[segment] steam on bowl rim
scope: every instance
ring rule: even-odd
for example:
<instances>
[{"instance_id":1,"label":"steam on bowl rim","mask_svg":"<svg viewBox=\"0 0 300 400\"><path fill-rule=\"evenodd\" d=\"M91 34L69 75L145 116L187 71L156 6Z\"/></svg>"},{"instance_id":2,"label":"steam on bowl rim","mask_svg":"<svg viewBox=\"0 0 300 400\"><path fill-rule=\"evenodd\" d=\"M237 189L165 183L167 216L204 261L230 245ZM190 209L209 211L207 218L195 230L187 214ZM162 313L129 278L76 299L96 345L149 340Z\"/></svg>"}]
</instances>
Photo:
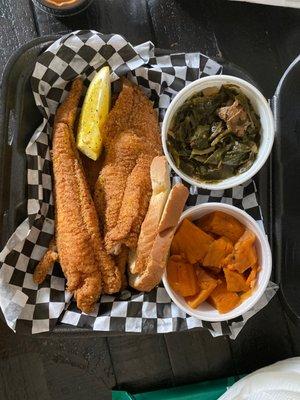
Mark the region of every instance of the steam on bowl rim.
<instances>
[{"instance_id":1,"label":"steam on bowl rim","mask_svg":"<svg viewBox=\"0 0 300 400\"><path fill-rule=\"evenodd\" d=\"M271 109L266 99L260 91L253 85L243 79L227 75L215 75L197 79L186 86L178 92L168 107L162 123L162 144L164 153L171 167L177 175L190 184L200 188L212 190L222 190L234 187L244 183L254 176L263 166L267 160L271 152L274 140L274 121ZM188 98L206 88L216 86L220 86L223 84L235 84L246 94L255 110L260 117L261 123L261 141L256 159L251 167L243 173L217 182L210 183L197 180L189 176L177 168L167 147L167 138L169 127L175 114L178 109ZM257 108L261 109L258 112Z\"/></svg>"}]
</instances>

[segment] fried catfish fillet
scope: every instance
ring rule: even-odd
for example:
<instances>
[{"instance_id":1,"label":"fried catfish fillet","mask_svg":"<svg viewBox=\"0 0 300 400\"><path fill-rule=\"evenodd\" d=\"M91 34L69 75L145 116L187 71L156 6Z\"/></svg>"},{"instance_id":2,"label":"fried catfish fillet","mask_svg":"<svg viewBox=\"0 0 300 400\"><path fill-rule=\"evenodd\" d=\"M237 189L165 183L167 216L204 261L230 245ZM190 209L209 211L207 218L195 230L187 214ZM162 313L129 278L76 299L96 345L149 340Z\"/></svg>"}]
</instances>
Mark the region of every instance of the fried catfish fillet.
<instances>
[{"instance_id":1,"label":"fried catfish fillet","mask_svg":"<svg viewBox=\"0 0 300 400\"><path fill-rule=\"evenodd\" d=\"M143 221L147 211L151 194L150 166L153 158L161 153L161 146L157 114L149 100L136 85L132 85L128 81L124 81L123 88L115 104L109 115L105 125L105 131L106 139L104 165L101 171L95 186L94 195L95 205L104 228L105 247L110 254L118 255L123 245L131 249L136 247L141 225Z\"/></svg>"},{"instance_id":2,"label":"fried catfish fillet","mask_svg":"<svg viewBox=\"0 0 300 400\"><path fill-rule=\"evenodd\" d=\"M56 216L56 242L60 263L67 280L67 286L69 291L74 293L79 308L85 312L90 312L93 308L101 293L102 287L104 292L111 293L119 291L121 284L121 278L120 273L113 260L106 252L102 243L97 214L75 143L73 131L79 101L83 85L81 80L77 79L73 82L71 90L68 96L57 112L54 125L52 154L53 162L55 208Z\"/></svg>"}]
</instances>

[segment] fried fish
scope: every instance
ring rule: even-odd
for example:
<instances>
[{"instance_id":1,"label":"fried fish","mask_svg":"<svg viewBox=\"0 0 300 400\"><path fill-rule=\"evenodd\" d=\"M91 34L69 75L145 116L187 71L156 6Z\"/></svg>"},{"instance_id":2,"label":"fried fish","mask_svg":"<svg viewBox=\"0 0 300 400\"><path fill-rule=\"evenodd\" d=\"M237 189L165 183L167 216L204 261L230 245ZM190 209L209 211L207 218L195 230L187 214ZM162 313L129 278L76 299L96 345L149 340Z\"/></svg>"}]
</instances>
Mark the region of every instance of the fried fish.
<instances>
[{"instance_id":1,"label":"fried fish","mask_svg":"<svg viewBox=\"0 0 300 400\"><path fill-rule=\"evenodd\" d=\"M151 192L150 166L154 157L161 154L161 146L157 113L150 101L137 86L132 84L125 80L123 84L123 88L105 124L105 135L106 139L104 165L101 171L95 186L94 195L95 204L104 230L104 238L106 250L111 254L118 255L124 245L132 250L136 247L140 229L148 208Z\"/></svg>"}]
</instances>

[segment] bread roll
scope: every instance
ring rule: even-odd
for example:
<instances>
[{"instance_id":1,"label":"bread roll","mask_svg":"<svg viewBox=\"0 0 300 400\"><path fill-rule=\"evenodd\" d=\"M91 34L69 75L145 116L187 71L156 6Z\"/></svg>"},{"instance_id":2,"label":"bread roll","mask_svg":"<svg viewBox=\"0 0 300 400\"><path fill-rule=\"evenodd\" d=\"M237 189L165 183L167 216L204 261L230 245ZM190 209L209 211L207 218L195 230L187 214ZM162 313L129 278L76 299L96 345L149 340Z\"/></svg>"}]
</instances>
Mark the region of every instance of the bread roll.
<instances>
[{"instance_id":1,"label":"bread roll","mask_svg":"<svg viewBox=\"0 0 300 400\"><path fill-rule=\"evenodd\" d=\"M152 241L150 253L142 267L143 267L141 272L134 274L132 274L129 269L129 285L140 291L151 291L160 281L165 269L171 243L173 238L182 212L189 193L187 188L182 184L176 184L172 189L167 200L158 228L153 241ZM137 254L136 259L140 256Z\"/></svg>"},{"instance_id":2,"label":"bread roll","mask_svg":"<svg viewBox=\"0 0 300 400\"><path fill-rule=\"evenodd\" d=\"M142 272L145 264L150 253L158 228L160 221L170 190L170 184L169 167L166 158L163 156L158 156L153 159L150 170L152 189L152 194L146 216L142 224L136 251L136 259L133 258L129 267L131 274L138 274Z\"/></svg>"}]
</instances>

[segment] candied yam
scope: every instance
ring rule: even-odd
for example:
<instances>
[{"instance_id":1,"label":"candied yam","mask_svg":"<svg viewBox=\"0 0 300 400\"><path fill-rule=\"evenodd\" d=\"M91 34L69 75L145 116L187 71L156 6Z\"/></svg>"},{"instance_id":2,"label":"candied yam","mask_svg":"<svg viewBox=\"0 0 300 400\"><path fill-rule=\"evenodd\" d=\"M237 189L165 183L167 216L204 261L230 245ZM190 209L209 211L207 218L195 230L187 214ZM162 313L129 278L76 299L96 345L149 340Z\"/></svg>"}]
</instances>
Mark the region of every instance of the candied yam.
<instances>
[{"instance_id":1,"label":"candied yam","mask_svg":"<svg viewBox=\"0 0 300 400\"><path fill-rule=\"evenodd\" d=\"M233 263L234 258L233 257L233 251L232 253L228 255L228 256L224 258L223 265L223 267L226 267Z\"/></svg>"},{"instance_id":2,"label":"candied yam","mask_svg":"<svg viewBox=\"0 0 300 400\"><path fill-rule=\"evenodd\" d=\"M254 245L256 238L253 232L247 229L242 236L234 246L234 251L233 249L232 257L227 259L227 266L229 269L238 271L240 273L244 273L247 269L255 266L257 262L257 255L256 250Z\"/></svg>"},{"instance_id":3,"label":"candied yam","mask_svg":"<svg viewBox=\"0 0 300 400\"><path fill-rule=\"evenodd\" d=\"M198 285L197 283L195 271L193 266L189 263L185 262L186 263L180 263L178 266L179 289L179 293L184 297L188 296L192 296L197 293L198 289Z\"/></svg>"},{"instance_id":4,"label":"candied yam","mask_svg":"<svg viewBox=\"0 0 300 400\"><path fill-rule=\"evenodd\" d=\"M249 290L249 287L244 276L238 272L229 270L230 269L224 268L225 279L226 279L227 290L231 292L245 292Z\"/></svg>"},{"instance_id":5,"label":"candied yam","mask_svg":"<svg viewBox=\"0 0 300 400\"><path fill-rule=\"evenodd\" d=\"M216 275L221 274L219 273L223 270L222 269L218 267L204 266L203 266L204 268L213 274Z\"/></svg>"},{"instance_id":6,"label":"candied yam","mask_svg":"<svg viewBox=\"0 0 300 400\"><path fill-rule=\"evenodd\" d=\"M202 262L204 258L208 251L210 245L214 240L211 236L207 234L187 219L184 219L178 229L173 239L171 246L171 254L183 254L186 259L192 264L194 264L197 262Z\"/></svg>"},{"instance_id":7,"label":"candied yam","mask_svg":"<svg viewBox=\"0 0 300 400\"><path fill-rule=\"evenodd\" d=\"M235 244L243 234L245 230L245 228L237 219L230 215L220 211L216 211L205 216L196 223L201 228L206 232L219 235L220 236L224 236L230 240Z\"/></svg>"},{"instance_id":8,"label":"candied yam","mask_svg":"<svg viewBox=\"0 0 300 400\"><path fill-rule=\"evenodd\" d=\"M168 281L172 289L176 292L178 292L179 288L179 283L178 268L177 268L179 263L184 261L181 256L177 255L173 255L175 256L171 256L168 260L167 266L166 268Z\"/></svg>"},{"instance_id":9,"label":"candied yam","mask_svg":"<svg viewBox=\"0 0 300 400\"><path fill-rule=\"evenodd\" d=\"M198 289L199 290L195 271L194 266L187 262L180 256L171 256L168 261L167 268L167 273L168 281L173 290L177 293L184 297L187 296L191 296L197 293Z\"/></svg>"},{"instance_id":10,"label":"candied yam","mask_svg":"<svg viewBox=\"0 0 300 400\"><path fill-rule=\"evenodd\" d=\"M203 269L204 268L208 271L215 275L218 275L221 271L222 273L222 268L214 267L208 267L203 265Z\"/></svg>"},{"instance_id":11,"label":"candied yam","mask_svg":"<svg viewBox=\"0 0 300 400\"><path fill-rule=\"evenodd\" d=\"M185 297L185 300L188 305L192 308L195 309L201 304L205 301L206 301L209 296L214 289L214 287L213 286L211 290L208 289L204 290L200 290L200 292L192 296Z\"/></svg>"},{"instance_id":12,"label":"candied yam","mask_svg":"<svg viewBox=\"0 0 300 400\"><path fill-rule=\"evenodd\" d=\"M259 270L258 265L254 265L256 266L253 266L250 272L250 273L247 278L246 282L248 286L252 289L253 289L256 283L257 277Z\"/></svg>"},{"instance_id":13,"label":"candied yam","mask_svg":"<svg viewBox=\"0 0 300 400\"><path fill-rule=\"evenodd\" d=\"M241 294L240 297L241 302L243 302L251 296L253 292L253 289L249 289L248 291Z\"/></svg>"},{"instance_id":14,"label":"candied yam","mask_svg":"<svg viewBox=\"0 0 300 400\"><path fill-rule=\"evenodd\" d=\"M233 245L231 241L227 238L223 236L223 237L220 238L211 243L208 252L205 257L203 261L203 266L206 267L215 267L220 269L223 267L225 260L228 255L232 253L233 249Z\"/></svg>"},{"instance_id":15,"label":"candied yam","mask_svg":"<svg viewBox=\"0 0 300 400\"><path fill-rule=\"evenodd\" d=\"M207 273L203 268L199 267L195 267L197 281L199 288L204 290L210 288L211 284L212 285L216 286L219 282L219 280Z\"/></svg>"},{"instance_id":16,"label":"candied yam","mask_svg":"<svg viewBox=\"0 0 300 400\"><path fill-rule=\"evenodd\" d=\"M215 289L219 282L208 274L201 268L197 268L196 273L198 284L200 288L199 292L193 296L189 296L185 298L186 301L188 305L192 308L196 308L207 299L214 289Z\"/></svg>"},{"instance_id":17,"label":"candied yam","mask_svg":"<svg viewBox=\"0 0 300 400\"><path fill-rule=\"evenodd\" d=\"M239 296L236 293L227 291L226 282L221 282L223 283L219 285L213 290L208 299L209 303L214 307L221 313L226 313L230 311L236 307L239 304L240 300Z\"/></svg>"},{"instance_id":18,"label":"candied yam","mask_svg":"<svg viewBox=\"0 0 300 400\"><path fill-rule=\"evenodd\" d=\"M217 285L217 282L215 282L215 284L211 282L209 287L206 289L201 289L200 292L192 296L185 297L185 299L187 303L190 307L194 309L196 308L202 303L207 300L210 295Z\"/></svg>"}]
</instances>

